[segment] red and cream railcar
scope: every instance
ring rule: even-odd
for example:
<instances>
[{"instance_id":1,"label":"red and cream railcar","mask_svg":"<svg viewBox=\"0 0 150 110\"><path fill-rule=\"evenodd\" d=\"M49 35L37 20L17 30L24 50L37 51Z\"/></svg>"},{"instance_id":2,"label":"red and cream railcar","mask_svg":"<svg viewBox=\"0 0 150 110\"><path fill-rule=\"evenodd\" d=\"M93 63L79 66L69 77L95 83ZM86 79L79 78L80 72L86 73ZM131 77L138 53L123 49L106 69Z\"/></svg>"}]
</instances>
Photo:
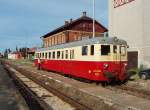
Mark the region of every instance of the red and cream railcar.
<instances>
[{"instance_id":1,"label":"red and cream railcar","mask_svg":"<svg viewBox=\"0 0 150 110\"><path fill-rule=\"evenodd\" d=\"M127 55L127 45L126 41L115 38L117 37L109 38L100 38L96 38L86 39L81 41L71 42L73 43L62 44L54 46L47 48L42 48L37 50L36 52L35 65L38 65L38 58L40 58L42 62L41 65L42 68L47 70L59 72L64 74L68 74L76 77L83 78L95 81L109 81L113 79L124 81L126 78Z\"/></svg>"}]
</instances>

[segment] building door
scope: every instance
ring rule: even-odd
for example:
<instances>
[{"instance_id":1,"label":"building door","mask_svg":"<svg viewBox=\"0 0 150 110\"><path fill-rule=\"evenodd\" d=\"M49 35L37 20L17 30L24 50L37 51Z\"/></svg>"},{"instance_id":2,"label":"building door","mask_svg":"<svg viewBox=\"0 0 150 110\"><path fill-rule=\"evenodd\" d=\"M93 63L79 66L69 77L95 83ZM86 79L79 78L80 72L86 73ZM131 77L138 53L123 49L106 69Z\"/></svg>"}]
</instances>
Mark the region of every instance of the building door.
<instances>
[{"instance_id":1,"label":"building door","mask_svg":"<svg viewBox=\"0 0 150 110\"><path fill-rule=\"evenodd\" d=\"M138 66L138 52L136 51L130 51L132 52L128 52L128 69L137 68Z\"/></svg>"}]
</instances>

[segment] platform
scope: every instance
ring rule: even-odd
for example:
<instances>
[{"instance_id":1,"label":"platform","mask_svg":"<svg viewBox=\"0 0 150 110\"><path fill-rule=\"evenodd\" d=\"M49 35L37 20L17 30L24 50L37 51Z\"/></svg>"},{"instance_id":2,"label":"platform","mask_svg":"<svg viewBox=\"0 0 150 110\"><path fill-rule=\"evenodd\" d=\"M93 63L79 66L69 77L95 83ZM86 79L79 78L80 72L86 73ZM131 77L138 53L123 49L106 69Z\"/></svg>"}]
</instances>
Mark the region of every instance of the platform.
<instances>
[{"instance_id":1,"label":"platform","mask_svg":"<svg viewBox=\"0 0 150 110\"><path fill-rule=\"evenodd\" d=\"M27 105L25 101L19 92L14 85L12 80L8 75L6 71L4 69L0 63L0 110L29 110Z\"/></svg>"}]
</instances>

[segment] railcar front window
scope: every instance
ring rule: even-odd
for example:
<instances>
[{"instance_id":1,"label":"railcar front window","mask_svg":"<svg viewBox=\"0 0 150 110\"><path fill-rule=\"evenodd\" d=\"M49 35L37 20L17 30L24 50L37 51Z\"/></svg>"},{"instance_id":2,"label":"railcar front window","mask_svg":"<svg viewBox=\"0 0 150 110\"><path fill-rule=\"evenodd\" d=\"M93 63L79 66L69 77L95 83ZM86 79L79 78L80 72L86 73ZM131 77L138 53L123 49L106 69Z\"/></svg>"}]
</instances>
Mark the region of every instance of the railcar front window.
<instances>
[{"instance_id":1,"label":"railcar front window","mask_svg":"<svg viewBox=\"0 0 150 110\"><path fill-rule=\"evenodd\" d=\"M101 55L104 56L109 55L110 51L110 45L101 45Z\"/></svg>"},{"instance_id":2,"label":"railcar front window","mask_svg":"<svg viewBox=\"0 0 150 110\"><path fill-rule=\"evenodd\" d=\"M117 46L115 44L113 47L113 52L116 53L117 53Z\"/></svg>"},{"instance_id":3,"label":"railcar front window","mask_svg":"<svg viewBox=\"0 0 150 110\"><path fill-rule=\"evenodd\" d=\"M120 49L120 54L122 55L126 55L126 47L125 46L121 46Z\"/></svg>"},{"instance_id":4,"label":"railcar front window","mask_svg":"<svg viewBox=\"0 0 150 110\"><path fill-rule=\"evenodd\" d=\"M82 54L83 56L88 54L88 46L83 46L82 49Z\"/></svg>"}]
</instances>

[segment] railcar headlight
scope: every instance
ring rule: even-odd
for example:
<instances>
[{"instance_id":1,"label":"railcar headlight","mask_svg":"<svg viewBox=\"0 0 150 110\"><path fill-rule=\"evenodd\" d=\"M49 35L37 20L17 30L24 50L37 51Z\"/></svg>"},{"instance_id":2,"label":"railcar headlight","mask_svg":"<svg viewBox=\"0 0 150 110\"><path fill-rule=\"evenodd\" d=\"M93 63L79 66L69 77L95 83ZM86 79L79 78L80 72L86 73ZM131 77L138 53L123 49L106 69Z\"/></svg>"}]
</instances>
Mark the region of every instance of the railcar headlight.
<instances>
[{"instance_id":1,"label":"railcar headlight","mask_svg":"<svg viewBox=\"0 0 150 110\"><path fill-rule=\"evenodd\" d=\"M109 66L109 64L104 64L104 69L107 69Z\"/></svg>"},{"instance_id":2,"label":"railcar headlight","mask_svg":"<svg viewBox=\"0 0 150 110\"><path fill-rule=\"evenodd\" d=\"M127 65L127 63L124 63L125 68Z\"/></svg>"}]
</instances>

